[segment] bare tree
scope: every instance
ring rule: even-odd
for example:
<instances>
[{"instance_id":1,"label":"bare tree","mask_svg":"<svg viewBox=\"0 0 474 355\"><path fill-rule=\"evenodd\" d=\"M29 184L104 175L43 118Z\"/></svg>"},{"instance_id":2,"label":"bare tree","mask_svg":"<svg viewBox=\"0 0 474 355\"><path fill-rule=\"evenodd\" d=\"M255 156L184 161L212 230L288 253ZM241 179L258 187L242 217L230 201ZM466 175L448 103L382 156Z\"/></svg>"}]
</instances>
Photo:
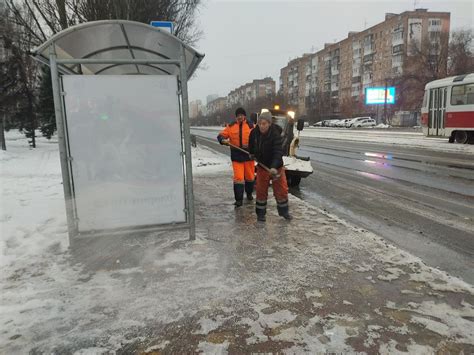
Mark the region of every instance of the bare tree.
<instances>
[{"instance_id":1,"label":"bare tree","mask_svg":"<svg viewBox=\"0 0 474 355\"><path fill-rule=\"evenodd\" d=\"M447 75L449 32L430 32L428 35L424 36L420 42L413 41L408 51L408 55L403 68L403 74L396 80L401 94L399 98L401 104L405 109L416 110L420 108L424 93L424 88L427 82L446 77Z\"/></svg>"},{"instance_id":2,"label":"bare tree","mask_svg":"<svg viewBox=\"0 0 474 355\"><path fill-rule=\"evenodd\" d=\"M10 13L12 25L20 30L22 35L18 43L12 42L15 46L13 51L17 60L24 60L24 64L19 72L18 80L23 82L23 93L27 99L27 107L34 105L35 98L32 92L30 77L38 69L27 54L31 48L44 42L51 36L71 26L82 22L111 19L123 19L147 23L153 20L169 20L175 23L174 34L186 43L193 45L202 35L202 31L197 27L196 16L202 0L24 0L20 2L16 0L5 0ZM52 107L44 107L46 101L51 106L51 101L43 94L41 103L38 107L38 111L45 110L39 117L48 117ZM55 129L55 121L48 123L48 134ZM41 80L48 80L47 76L43 75Z\"/></svg>"},{"instance_id":3,"label":"bare tree","mask_svg":"<svg viewBox=\"0 0 474 355\"><path fill-rule=\"evenodd\" d=\"M175 22L174 35L188 44L193 45L202 37L202 32L198 27L196 21L196 16L202 0L163 0L159 1L143 0L78 0L78 3L74 10L80 22L110 19L121 19L149 23L154 20L163 20ZM73 7L69 6L70 10Z\"/></svg>"},{"instance_id":4,"label":"bare tree","mask_svg":"<svg viewBox=\"0 0 474 355\"><path fill-rule=\"evenodd\" d=\"M473 39L473 29L465 29L463 30L459 30L452 32L449 47L448 70L449 75L459 75L474 72L474 59L472 51Z\"/></svg>"}]
</instances>

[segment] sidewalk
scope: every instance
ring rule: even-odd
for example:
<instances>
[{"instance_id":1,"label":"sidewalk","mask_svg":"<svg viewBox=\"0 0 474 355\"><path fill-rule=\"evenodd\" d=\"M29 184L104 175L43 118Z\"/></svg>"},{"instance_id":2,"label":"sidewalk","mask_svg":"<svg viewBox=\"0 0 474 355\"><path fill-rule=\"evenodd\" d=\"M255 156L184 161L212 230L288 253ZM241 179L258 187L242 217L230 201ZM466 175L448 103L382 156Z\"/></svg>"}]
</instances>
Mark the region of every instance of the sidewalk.
<instances>
[{"instance_id":1,"label":"sidewalk","mask_svg":"<svg viewBox=\"0 0 474 355\"><path fill-rule=\"evenodd\" d=\"M32 352L64 353L187 353L191 352L218 353L278 352L301 353L347 352L428 354L433 352L474 353L474 288L469 285L438 270L429 268L416 258L392 246L373 234L356 228L322 210L317 209L294 197L290 197L290 207L294 220L288 222L277 216L274 199L269 204L266 223L257 223L253 203L248 203L234 211L230 167L219 158L195 160L196 173L194 183L198 240L190 243L186 232L160 233L152 235L91 239L83 240L68 250L46 245L40 255L28 255L28 261L15 261L8 265L0 280L0 353ZM64 233L50 241L56 246L58 238L67 238ZM214 167L199 173L199 168L210 164Z\"/></svg>"}]
</instances>

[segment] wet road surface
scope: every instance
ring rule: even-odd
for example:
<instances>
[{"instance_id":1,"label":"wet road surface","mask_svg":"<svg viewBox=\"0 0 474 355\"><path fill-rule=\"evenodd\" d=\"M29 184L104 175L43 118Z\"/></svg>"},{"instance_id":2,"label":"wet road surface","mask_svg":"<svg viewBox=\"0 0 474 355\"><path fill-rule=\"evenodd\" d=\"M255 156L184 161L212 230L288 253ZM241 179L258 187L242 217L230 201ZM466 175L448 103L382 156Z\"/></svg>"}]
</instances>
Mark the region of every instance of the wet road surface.
<instances>
[{"instance_id":1,"label":"wet road surface","mask_svg":"<svg viewBox=\"0 0 474 355\"><path fill-rule=\"evenodd\" d=\"M474 262L474 160L471 155L445 152L435 152L427 149L406 147L396 147L375 143L344 141L305 137L298 154L310 157L315 172L309 177L302 180L300 188L290 191L295 195L316 206L321 207L346 219L358 226L372 231L424 260L428 265L442 269L469 282L474 283L473 267ZM228 148L222 147L215 143L216 131L194 129L193 133L201 137L197 141L223 153L228 153Z\"/></svg>"}]
</instances>

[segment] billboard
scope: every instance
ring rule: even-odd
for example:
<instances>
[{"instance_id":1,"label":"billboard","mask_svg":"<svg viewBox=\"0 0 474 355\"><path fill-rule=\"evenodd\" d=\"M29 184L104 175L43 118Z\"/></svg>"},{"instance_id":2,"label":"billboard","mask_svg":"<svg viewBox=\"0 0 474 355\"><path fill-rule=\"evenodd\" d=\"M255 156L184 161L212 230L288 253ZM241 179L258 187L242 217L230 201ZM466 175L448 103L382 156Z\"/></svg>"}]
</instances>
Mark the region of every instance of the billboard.
<instances>
[{"instance_id":1,"label":"billboard","mask_svg":"<svg viewBox=\"0 0 474 355\"><path fill-rule=\"evenodd\" d=\"M186 222L185 203L183 149L182 145L177 77L169 75L145 76L135 75L125 76L103 75L64 75L63 80L65 109L67 120L74 198L79 232Z\"/></svg>"},{"instance_id":2,"label":"billboard","mask_svg":"<svg viewBox=\"0 0 474 355\"><path fill-rule=\"evenodd\" d=\"M366 88L365 97L365 105L376 104L385 104L385 89L387 90L386 99L386 104L395 104L395 87L374 87L370 88Z\"/></svg>"}]
</instances>

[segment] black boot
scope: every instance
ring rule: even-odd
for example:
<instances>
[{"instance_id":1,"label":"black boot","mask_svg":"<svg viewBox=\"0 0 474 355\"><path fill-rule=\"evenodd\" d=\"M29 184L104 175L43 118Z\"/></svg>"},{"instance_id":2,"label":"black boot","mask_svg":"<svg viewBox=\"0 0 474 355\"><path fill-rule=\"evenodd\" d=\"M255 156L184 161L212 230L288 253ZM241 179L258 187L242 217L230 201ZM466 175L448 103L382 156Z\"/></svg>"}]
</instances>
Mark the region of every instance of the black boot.
<instances>
[{"instance_id":1,"label":"black boot","mask_svg":"<svg viewBox=\"0 0 474 355\"><path fill-rule=\"evenodd\" d=\"M279 216L280 216L286 219L287 220L291 220L292 218L292 217L289 213L289 211L288 200L280 202L277 201L277 208Z\"/></svg>"},{"instance_id":2,"label":"black boot","mask_svg":"<svg viewBox=\"0 0 474 355\"><path fill-rule=\"evenodd\" d=\"M235 201L236 201L234 204L236 208L237 208L243 205L244 189L244 184L242 183L234 183L234 193Z\"/></svg>"},{"instance_id":3,"label":"black boot","mask_svg":"<svg viewBox=\"0 0 474 355\"><path fill-rule=\"evenodd\" d=\"M266 221L266 208L267 202L265 201L261 201L257 200L256 203L256 207L257 221L264 222Z\"/></svg>"},{"instance_id":4,"label":"black boot","mask_svg":"<svg viewBox=\"0 0 474 355\"><path fill-rule=\"evenodd\" d=\"M252 195L254 187L254 181L245 181L245 191L247 196L247 200L251 201L252 199L253 201L253 197Z\"/></svg>"}]
</instances>

